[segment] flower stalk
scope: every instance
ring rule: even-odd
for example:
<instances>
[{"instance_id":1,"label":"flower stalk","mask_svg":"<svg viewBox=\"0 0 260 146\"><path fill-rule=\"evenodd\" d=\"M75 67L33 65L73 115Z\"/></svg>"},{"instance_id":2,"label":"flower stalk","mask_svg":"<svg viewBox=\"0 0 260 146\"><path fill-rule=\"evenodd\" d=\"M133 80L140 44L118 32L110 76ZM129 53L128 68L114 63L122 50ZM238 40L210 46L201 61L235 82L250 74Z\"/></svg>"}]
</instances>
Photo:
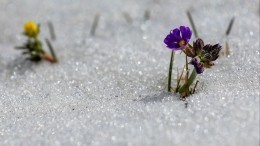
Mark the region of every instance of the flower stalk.
<instances>
[{"instance_id":1,"label":"flower stalk","mask_svg":"<svg viewBox=\"0 0 260 146\"><path fill-rule=\"evenodd\" d=\"M187 85L189 78L189 74L188 61L188 57L186 54L186 78L185 82ZM185 96L189 96L189 87L190 86L186 87L186 91Z\"/></svg>"},{"instance_id":2,"label":"flower stalk","mask_svg":"<svg viewBox=\"0 0 260 146\"><path fill-rule=\"evenodd\" d=\"M172 74L172 70L174 58L175 52L173 51L172 50L171 55L170 62L168 76L168 92L171 92L171 86Z\"/></svg>"}]
</instances>

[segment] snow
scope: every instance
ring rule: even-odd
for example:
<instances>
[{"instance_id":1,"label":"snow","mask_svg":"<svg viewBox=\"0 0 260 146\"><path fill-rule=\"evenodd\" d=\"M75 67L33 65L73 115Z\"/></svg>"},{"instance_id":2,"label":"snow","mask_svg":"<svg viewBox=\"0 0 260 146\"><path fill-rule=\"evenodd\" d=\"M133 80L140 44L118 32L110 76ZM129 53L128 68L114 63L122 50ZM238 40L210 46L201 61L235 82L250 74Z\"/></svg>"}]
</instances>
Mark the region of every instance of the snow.
<instances>
[{"instance_id":1,"label":"snow","mask_svg":"<svg viewBox=\"0 0 260 146\"><path fill-rule=\"evenodd\" d=\"M141 1L135 0L112 0L108 1L88 0L47 0L43 1L39 0L0 0L0 52L0 105L0 145L12 146L21 145L63 145L143 145L175 145L188 146L192 145L205 146L246 146L259 146L259 74L260 70L259 49L259 1L255 0L248 1L238 0L199 0L195 1L189 0L145 0ZM182 25L190 25L185 12L191 10L199 35L207 43L219 43L223 44L226 39L229 43L231 54L226 57L220 57L215 66L198 77L199 81L197 92L185 101L179 100L179 95L167 92L167 73L171 51L164 46L163 40L172 28ZM29 62L14 47L22 44L25 40L22 34L22 24L29 20L34 20L41 23L41 39L50 38L47 22L52 21L58 39L52 42L60 62L54 65L43 61L37 64ZM176 80L176 69L181 70L184 60L182 55L176 54L173 73ZM96 14L100 14L100 20L94 37L89 34L92 23ZM225 32L230 20L234 16L236 17L230 36L225 38ZM150 20L144 21L144 14L146 10L151 12ZM124 15L126 13L131 17L132 23L128 23Z\"/></svg>"}]
</instances>

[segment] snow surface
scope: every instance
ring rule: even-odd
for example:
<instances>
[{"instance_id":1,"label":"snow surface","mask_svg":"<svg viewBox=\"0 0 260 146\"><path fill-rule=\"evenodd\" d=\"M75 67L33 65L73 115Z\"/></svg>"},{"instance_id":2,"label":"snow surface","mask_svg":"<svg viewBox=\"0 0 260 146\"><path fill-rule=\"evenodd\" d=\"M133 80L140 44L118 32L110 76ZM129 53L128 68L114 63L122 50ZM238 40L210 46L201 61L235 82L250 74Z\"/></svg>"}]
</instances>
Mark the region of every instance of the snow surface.
<instances>
[{"instance_id":1,"label":"snow surface","mask_svg":"<svg viewBox=\"0 0 260 146\"><path fill-rule=\"evenodd\" d=\"M32 146L55 145L59 146L79 145L126 145L143 146L147 145L210 146L259 146L259 75L260 69L259 52L259 1L255 0L155 0L24 0L0 0L0 142L0 146ZM171 51L164 46L163 40L172 28L182 25L190 25L186 13L187 8L191 10L199 35L205 42L214 44L219 42L223 44L225 40L229 41L231 53L229 57L221 57L213 68L207 71L197 79L200 80L196 94L192 95L184 102L178 99L179 95L166 92L167 82L167 73ZM22 34L22 26L28 19L41 23L41 39L50 37L47 25L48 20L54 24L57 40L53 43L59 59L59 64L51 64L47 62L36 64L26 61L19 51L15 50L14 46L20 45L26 40ZM95 37L88 35L94 18L97 13L101 14ZM174 68L174 77L176 80L176 69L181 70L185 57L178 54L175 59ZM224 35L230 20L234 15L236 19L229 38ZM144 22L144 14L146 10L151 11L150 20ZM132 21L126 19L124 15L129 15ZM184 103L188 103L186 109Z\"/></svg>"}]
</instances>

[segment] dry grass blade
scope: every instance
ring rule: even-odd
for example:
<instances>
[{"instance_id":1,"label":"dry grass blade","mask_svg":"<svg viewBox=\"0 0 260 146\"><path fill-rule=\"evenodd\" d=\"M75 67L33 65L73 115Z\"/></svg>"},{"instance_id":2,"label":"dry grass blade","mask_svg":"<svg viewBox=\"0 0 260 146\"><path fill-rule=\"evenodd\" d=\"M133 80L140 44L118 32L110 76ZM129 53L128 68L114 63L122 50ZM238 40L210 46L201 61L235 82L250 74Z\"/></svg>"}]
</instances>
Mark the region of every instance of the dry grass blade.
<instances>
[{"instance_id":1,"label":"dry grass blade","mask_svg":"<svg viewBox=\"0 0 260 146\"><path fill-rule=\"evenodd\" d=\"M197 80L195 84L194 88L192 92L192 94L194 94L196 90L197 85L199 81Z\"/></svg>"},{"instance_id":2,"label":"dry grass blade","mask_svg":"<svg viewBox=\"0 0 260 146\"><path fill-rule=\"evenodd\" d=\"M150 20L151 13L149 9L147 9L146 11L145 9L144 17L144 21L146 21Z\"/></svg>"},{"instance_id":3,"label":"dry grass blade","mask_svg":"<svg viewBox=\"0 0 260 146\"><path fill-rule=\"evenodd\" d=\"M179 88L180 82L182 78L184 72L185 66L184 66L182 70L181 74L177 79L177 87L175 92L177 92L178 88Z\"/></svg>"},{"instance_id":4,"label":"dry grass blade","mask_svg":"<svg viewBox=\"0 0 260 146\"><path fill-rule=\"evenodd\" d=\"M94 18L93 23L91 28L90 33L92 36L95 36L96 31L99 21L100 15L98 14L96 14Z\"/></svg>"},{"instance_id":5,"label":"dry grass blade","mask_svg":"<svg viewBox=\"0 0 260 146\"><path fill-rule=\"evenodd\" d=\"M47 24L48 24L49 32L50 32L51 40L56 40L56 35L54 30L54 26L53 26L52 22L49 21Z\"/></svg>"},{"instance_id":6,"label":"dry grass blade","mask_svg":"<svg viewBox=\"0 0 260 146\"><path fill-rule=\"evenodd\" d=\"M123 16L128 23L132 24L133 21L131 17L128 13L124 12L123 15Z\"/></svg>"},{"instance_id":7,"label":"dry grass blade","mask_svg":"<svg viewBox=\"0 0 260 146\"><path fill-rule=\"evenodd\" d=\"M232 27L234 23L235 17L233 17L230 22L226 31L226 36L228 36L230 34Z\"/></svg>"},{"instance_id":8,"label":"dry grass blade","mask_svg":"<svg viewBox=\"0 0 260 146\"><path fill-rule=\"evenodd\" d=\"M193 20L192 16L189 10L186 12L189 20L191 24L195 37L198 38L198 34L197 30L195 26L195 24Z\"/></svg>"},{"instance_id":9,"label":"dry grass blade","mask_svg":"<svg viewBox=\"0 0 260 146\"><path fill-rule=\"evenodd\" d=\"M46 38L45 40L48 47L50 51L52 56L54 59L53 63L54 62L57 62L58 61L54 50L49 40Z\"/></svg>"}]
</instances>

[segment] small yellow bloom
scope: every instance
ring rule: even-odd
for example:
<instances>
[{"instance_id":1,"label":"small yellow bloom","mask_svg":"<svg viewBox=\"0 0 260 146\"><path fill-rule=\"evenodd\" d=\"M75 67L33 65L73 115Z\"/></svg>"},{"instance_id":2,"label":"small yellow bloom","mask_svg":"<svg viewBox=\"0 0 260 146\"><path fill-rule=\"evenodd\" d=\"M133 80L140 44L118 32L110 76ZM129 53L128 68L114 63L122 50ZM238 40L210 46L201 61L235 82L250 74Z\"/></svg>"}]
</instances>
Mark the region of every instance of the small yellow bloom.
<instances>
[{"instance_id":1,"label":"small yellow bloom","mask_svg":"<svg viewBox=\"0 0 260 146\"><path fill-rule=\"evenodd\" d=\"M25 35L27 35L29 37L35 37L33 38L37 37L38 33L39 35L39 28L35 22L33 21L28 21L28 22L24 24L24 31Z\"/></svg>"}]
</instances>

